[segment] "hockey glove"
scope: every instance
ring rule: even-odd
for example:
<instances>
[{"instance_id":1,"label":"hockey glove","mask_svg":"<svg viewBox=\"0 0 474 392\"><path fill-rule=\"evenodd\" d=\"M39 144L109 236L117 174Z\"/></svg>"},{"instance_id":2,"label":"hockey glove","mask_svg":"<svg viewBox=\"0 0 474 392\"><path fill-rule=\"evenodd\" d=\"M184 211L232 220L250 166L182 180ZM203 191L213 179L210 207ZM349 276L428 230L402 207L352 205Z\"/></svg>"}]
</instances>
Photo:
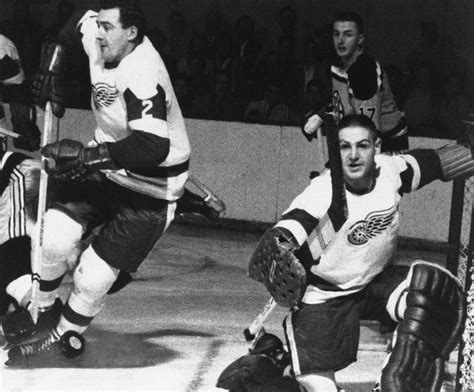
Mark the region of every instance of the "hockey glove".
<instances>
[{"instance_id":1,"label":"hockey glove","mask_svg":"<svg viewBox=\"0 0 474 392\"><path fill-rule=\"evenodd\" d=\"M29 151L37 151L40 147L41 132L36 124L36 107L33 105L28 105L12 102L11 101L10 106L12 117L13 131L21 136L13 140L15 148L23 149Z\"/></svg>"},{"instance_id":2,"label":"hockey glove","mask_svg":"<svg viewBox=\"0 0 474 392\"><path fill-rule=\"evenodd\" d=\"M48 144L41 149L42 155L47 158L52 158L56 164L55 168L49 168L49 173L52 177L62 181L67 181L69 180L83 182L92 172L104 169L117 169L119 168L111 156L106 142L93 147L84 147L81 142L69 139L62 140Z\"/></svg>"},{"instance_id":3,"label":"hockey glove","mask_svg":"<svg viewBox=\"0 0 474 392\"><path fill-rule=\"evenodd\" d=\"M56 43L51 43L45 42L42 47L41 59L39 68L34 78L32 85L32 91L34 100L37 105L44 110L46 106L46 102L51 101L53 114L60 119L64 114L64 74L66 66L66 52L64 47Z\"/></svg>"}]
</instances>

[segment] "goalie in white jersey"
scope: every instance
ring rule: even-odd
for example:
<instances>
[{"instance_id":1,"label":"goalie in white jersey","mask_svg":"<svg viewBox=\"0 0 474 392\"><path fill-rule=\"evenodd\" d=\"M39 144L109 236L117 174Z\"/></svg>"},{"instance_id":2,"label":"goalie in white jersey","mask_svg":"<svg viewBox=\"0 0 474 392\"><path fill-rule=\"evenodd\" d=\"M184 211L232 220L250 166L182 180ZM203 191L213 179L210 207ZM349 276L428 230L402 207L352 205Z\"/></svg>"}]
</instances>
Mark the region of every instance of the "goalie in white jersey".
<instances>
[{"instance_id":1,"label":"goalie in white jersey","mask_svg":"<svg viewBox=\"0 0 474 392\"><path fill-rule=\"evenodd\" d=\"M245 391L251 391L252 382L258 382L261 391L281 390L298 392L300 384L309 392L337 392L335 373L357 360L360 319L371 319L386 323L398 323L396 344L383 369L380 385L383 391L439 390L444 376L444 364L460 337L465 309L464 295L456 278L445 269L425 262L416 262L410 267L391 265L390 260L395 250L399 223L399 203L403 195L416 190L436 179L449 180L457 176L471 176L474 168L471 149L458 145L444 147L438 150L419 149L397 156L379 155L381 142L374 124L368 117L361 115L348 115L339 122L338 131L345 198L338 200L329 168L322 172L301 194L296 197L277 223L263 235L249 263L249 275L264 283L278 304L292 307L284 322L284 326L295 383L288 387L288 377L281 377L284 388L276 389L275 382L258 376L264 364L260 356L253 358L251 354L237 360L224 371L219 380L231 390L242 384L250 386ZM337 224L334 212L346 208L345 220ZM248 376L250 362L256 374ZM301 287L295 287L294 282L301 282Z\"/></svg>"},{"instance_id":2,"label":"goalie in white jersey","mask_svg":"<svg viewBox=\"0 0 474 392\"><path fill-rule=\"evenodd\" d=\"M188 174L190 147L182 115L163 61L144 33L145 21L143 13L127 1L102 2L100 13L89 11L81 18L77 28L81 35L84 48L89 58L92 89L92 105L97 124L94 140L87 146L73 140L65 139L42 147L43 155L54 160L56 164L49 177L59 183L45 218L43 252L39 298L40 310L46 310L54 304L62 280L68 267L80 255L79 242L94 228L101 227L89 247L81 254L73 278L73 288L56 327L44 339L11 349L9 355L11 360L27 355L33 355L59 343L67 332L82 334L104 305L106 296L120 271L134 272L144 260L173 219L177 200L183 193ZM50 53L49 72L36 79L36 90L40 106L55 98L56 78L64 60L64 47L55 44Z\"/></svg>"}]
</instances>

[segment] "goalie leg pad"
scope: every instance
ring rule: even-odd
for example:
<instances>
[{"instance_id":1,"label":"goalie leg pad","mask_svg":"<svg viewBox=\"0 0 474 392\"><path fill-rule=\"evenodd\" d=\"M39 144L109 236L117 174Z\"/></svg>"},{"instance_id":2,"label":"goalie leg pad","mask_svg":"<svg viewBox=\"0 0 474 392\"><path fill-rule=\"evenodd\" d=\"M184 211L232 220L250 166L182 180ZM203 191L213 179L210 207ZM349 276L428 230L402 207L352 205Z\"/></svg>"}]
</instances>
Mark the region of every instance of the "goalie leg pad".
<instances>
[{"instance_id":1,"label":"goalie leg pad","mask_svg":"<svg viewBox=\"0 0 474 392\"><path fill-rule=\"evenodd\" d=\"M288 232L279 228L271 228L265 232L258 244L256 249L249 262L248 271L249 277L263 283L269 292L278 304L285 307L291 307L297 304L301 299L304 293L307 281L306 272L302 264L294 254L296 248L296 242Z\"/></svg>"},{"instance_id":2,"label":"goalie leg pad","mask_svg":"<svg viewBox=\"0 0 474 392\"><path fill-rule=\"evenodd\" d=\"M412 265L408 277L410 283L406 300L407 306L404 317L397 329L397 339L386 365L382 370L381 385L382 391L438 391L441 385L444 374L444 362L449 359L449 355L461 337L465 314L466 303L464 294L458 281L453 275L443 268L424 262L417 262Z\"/></svg>"}]
</instances>

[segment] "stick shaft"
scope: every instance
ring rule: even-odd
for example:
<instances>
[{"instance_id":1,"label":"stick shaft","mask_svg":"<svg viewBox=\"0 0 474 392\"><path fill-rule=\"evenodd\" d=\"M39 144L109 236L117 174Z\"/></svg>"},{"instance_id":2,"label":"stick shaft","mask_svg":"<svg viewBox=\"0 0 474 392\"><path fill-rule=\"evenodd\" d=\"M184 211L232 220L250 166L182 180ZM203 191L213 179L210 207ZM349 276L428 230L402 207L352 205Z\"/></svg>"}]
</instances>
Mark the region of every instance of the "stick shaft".
<instances>
[{"instance_id":1,"label":"stick shaft","mask_svg":"<svg viewBox=\"0 0 474 392\"><path fill-rule=\"evenodd\" d=\"M0 135L5 135L17 139L15 138L19 138L20 136L19 134L8 130L3 128L0 128Z\"/></svg>"},{"instance_id":2,"label":"stick shaft","mask_svg":"<svg viewBox=\"0 0 474 392\"><path fill-rule=\"evenodd\" d=\"M205 199L205 201L211 200L215 202L218 206L220 208L221 212L225 211L226 209L225 203L218 197L206 186L196 178L192 175L190 173L189 177L189 181L190 181L198 188L204 193L207 195Z\"/></svg>"},{"instance_id":3,"label":"stick shaft","mask_svg":"<svg viewBox=\"0 0 474 392\"><path fill-rule=\"evenodd\" d=\"M271 297L257 316L247 329L244 332L247 341L253 340L258 333L262 328L264 323L271 313L276 308L277 304L273 298Z\"/></svg>"},{"instance_id":4,"label":"stick shaft","mask_svg":"<svg viewBox=\"0 0 474 392\"><path fill-rule=\"evenodd\" d=\"M48 175L46 170L47 160L43 155L41 158L41 167L39 188L38 207L37 222L36 229L34 234L35 238L33 242L32 277L31 311L32 318L35 323L37 322L38 314L38 300L39 288L41 277L41 267L44 233L44 219L46 208L47 195ZM44 125L42 139L42 146L48 144L51 137L52 129L52 123L53 119L51 103L47 101L45 110Z\"/></svg>"}]
</instances>

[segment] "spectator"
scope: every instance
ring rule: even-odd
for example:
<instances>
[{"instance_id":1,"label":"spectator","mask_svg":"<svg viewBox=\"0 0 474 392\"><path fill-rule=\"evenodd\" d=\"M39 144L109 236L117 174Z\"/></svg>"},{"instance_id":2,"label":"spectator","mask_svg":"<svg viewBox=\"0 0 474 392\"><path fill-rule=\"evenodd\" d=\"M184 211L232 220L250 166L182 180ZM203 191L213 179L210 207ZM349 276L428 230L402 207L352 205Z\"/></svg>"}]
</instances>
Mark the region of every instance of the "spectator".
<instances>
[{"instance_id":1,"label":"spectator","mask_svg":"<svg viewBox=\"0 0 474 392\"><path fill-rule=\"evenodd\" d=\"M189 76L183 73L176 73L172 79L173 88L183 115L185 117L190 117L191 111L192 96L191 96Z\"/></svg>"},{"instance_id":2,"label":"spectator","mask_svg":"<svg viewBox=\"0 0 474 392\"><path fill-rule=\"evenodd\" d=\"M203 54L195 54L190 57L188 61L189 73L188 72L189 78L190 93L193 99L198 99L207 95L210 91L210 87L209 80L206 74L206 67L207 63L206 58Z\"/></svg>"},{"instance_id":3,"label":"spectator","mask_svg":"<svg viewBox=\"0 0 474 392\"><path fill-rule=\"evenodd\" d=\"M254 94L256 86L256 69L262 47L261 43L255 38L254 21L249 15L241 15L237 20L234 31L233 57L232 82L233 84L232 89L236 96L244 102L248 102L249 99L256 98Z\"/></svg>"},{"instance_id":4,"label":"spectator","mask_svg":"<svg viewBox=\"0 0 474 392\"><path fill-rule=\"evenodd\" d=\"M283 35L279 37L278 44L276 50L271 50L258 65L257 69L258 75L258 91L263 91L268 83L271 83L277 79L282 86L286 102L290 102L296 106L301 102L301 96L298 90L299 79L298 78L300 66L296 63L294 52L294 39L290 36Z\"/></svg>"},{"instance_id":5,"label":"spectator","mask_svg":"<svg viewBox=\"0 0 474 392\"><path fill-rule=\"evenodd\" d=\"M205 58L205 71L207 68L206 43L206 39L204 33L194 32L188 44L186 55L179 59L176 65L176 72L191 74L191 59L197 56Z\"/></svg>"},{"instance_id":6,"label":"spectator","mask_svg":"<svg viewBox=\"0 0 474 392\"><path fill-rule=\"evenodd\" d=\"M297 15L295 9L289 5L285 5L280 9L278 17L278 22L280 29L280 36L288 36L292 37L295 43L295 52L299 58L300 51L296 47L296 43L298 42L297 35Z\"/></svg>"},{"instance_id":7,"label":"spectator","mask_svg":"<svg viewBox=\"0 0 474 392\"><path fill-rule=\"evenodd\" d=\"M289 105L284 100L283 85L277 80L272 80L267 82L266 86L264 90L262 99L250 102L245 109L244 116L245 121L251 122L277 124L287 124L295 118L290 111Z\"/></svg>"},{"instance_id":8,"label":"spectator","mask_svg":"<svg viewBox=\"0 0 474 392\"><path fill-rule=\"evenodd\" d=\"M211 57L208 58L208 75L213 75L220 71L224 71L230 74L232 69L232 36L227 32L222 31L215 37L214 44L214 52Z\"/></svg>"},{"instance_id":9,"label":"spectator","mask_svg":"<svg viewBox=\"0 0 474 392\"><path fill-rule=\"evenodd\" d=\"M298 71L300 97L304 97L306 92L306 88L309 82L315 79L319 80L325 90L330 91L330 85L331 83L329 73L329 63L324 58L321 51L320 51L316 41L313 37L307 37L304 41L303 60Z\"/></svg>"},{"instance_id":10,"label":"spectator","mask_svg":"<svg viewBox=\"0 0 474 392\"><path fill-rule=\"evenodd\" d=\"M168 62L170 66L169 70L172 74L175 72L177 63L181 58L185 56L192 33L183 14L180 12L175 10L170 13L168 20L168 25L165 33L169 47L168 54Z\"/></svg>"},{"instance_id":11,"label":"spectator","mask_svg":"<svg viewBox=\"0 0 474 392\"><path fill-rule=\"evenodd\" d=\"M315 78L308 81L306 85L303 103L302 108L302 116L299 117L305 117L307 113L315 113L319 112L322 107L328 102L328 91L324 83L319 79Z\"/></svg>"},{"instance_id":12,"label":"spectator","mask_svg":"<svg viewBox=\"0 0 474 392\"><path fill-rule=\"evenodd\" d=\"M206 56L210 58L214 57L214 55L216 48L216 38L223 32L222 25L222 17L218 12L214 10L210 10L205 16L204 25L204 31L206 52Z\"/></svg>"},{"instance_id":13,"label":"spectator","mask_svg":"<svg viewBox=\"0 0 474 392\"><path fill-rule=\"evenodd\" d=\"M231 91L230 76L227 72L220 70L214 76L211 91L208 95L195 98L192 103L192 113L193 117L224 121L237 121L242 119L241 115L242 111L234 97Z\"/></svg>"}]
</instances>

